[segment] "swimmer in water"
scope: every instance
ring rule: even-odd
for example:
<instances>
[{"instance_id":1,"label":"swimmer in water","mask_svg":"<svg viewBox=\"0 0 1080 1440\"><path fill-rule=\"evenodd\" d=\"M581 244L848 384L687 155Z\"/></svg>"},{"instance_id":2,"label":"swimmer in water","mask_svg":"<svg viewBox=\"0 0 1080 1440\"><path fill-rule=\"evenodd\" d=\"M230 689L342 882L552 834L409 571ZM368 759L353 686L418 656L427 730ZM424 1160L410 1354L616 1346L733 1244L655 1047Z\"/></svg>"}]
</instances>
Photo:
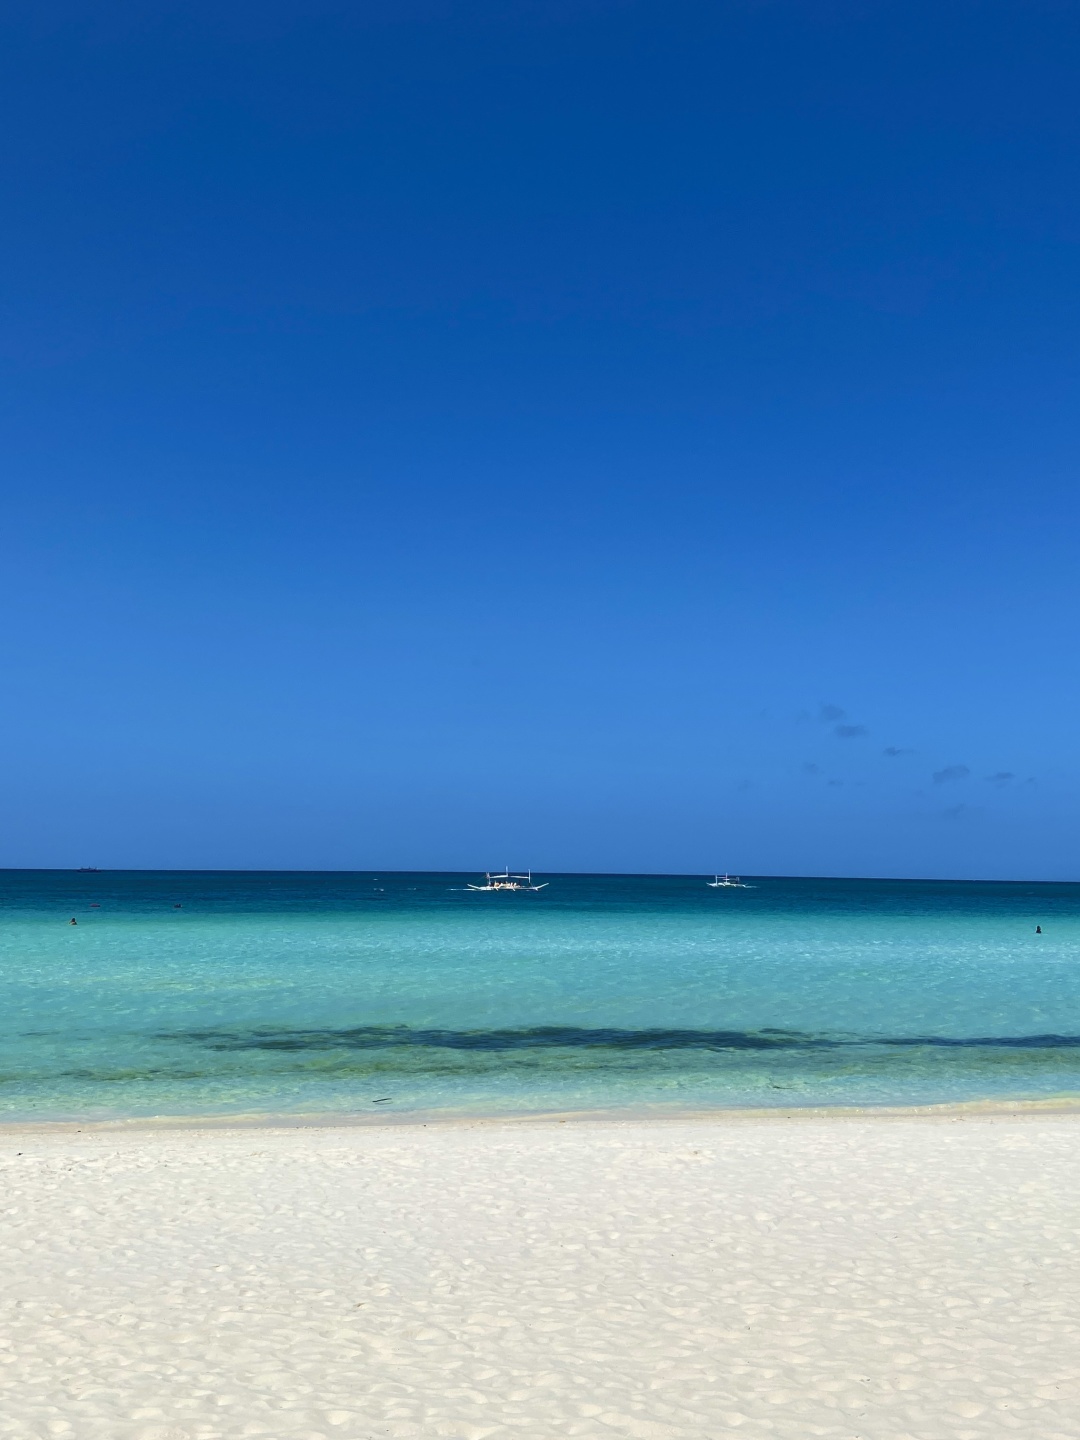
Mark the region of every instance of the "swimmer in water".
<instances>
[{"instance_id":1,"label":"swimmer in water","mask_svg":"<svg viewBox=\"0 0 1080 1440\"><path fill-rule=\"evenodd\" d=\"M73 916L69 922L70 925L77 925L77 921Z\"/></svg>"},{"instance_id":2,"label":"swimmer in water","mask_svg":"<svg viewBox=\"0 0 1080 1440\"><path fill-rule=\"evenodd\" d=\"M1041 925L1038 925L1037 924L1035 933L1038 934L1042 934Z\"/></svg>"}]
</instances>

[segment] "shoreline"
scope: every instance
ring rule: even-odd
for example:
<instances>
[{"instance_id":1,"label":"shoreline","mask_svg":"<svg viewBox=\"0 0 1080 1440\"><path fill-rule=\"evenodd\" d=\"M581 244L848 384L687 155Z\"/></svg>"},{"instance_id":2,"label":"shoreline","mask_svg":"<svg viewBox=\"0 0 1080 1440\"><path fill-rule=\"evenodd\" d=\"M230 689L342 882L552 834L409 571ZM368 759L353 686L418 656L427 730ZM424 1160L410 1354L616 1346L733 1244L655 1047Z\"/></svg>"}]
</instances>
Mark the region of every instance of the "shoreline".
<instances>
[{"instance_id":1,"label":"shoreline","mask_svg":"<svg viewBox=\"0 0 1080 1440\"><path fill-rule=\"evenodd\" d=\"M583 1125L667 1126L685 1124L737 1125L742 1123L937 1120L1074 1117L1080 1115L1080 1095L1005 1100L996 1098L908 1105L740 1107L616 1107L601 1109L474 1112L451 1111L447 1109L375 1112L242 1112L224 1115L204 1114L48 1119L0 1119L0 1139L9 1134L56 1134L168 1132L295 1131L418 1129L524 1128L548 1124Z\"/></svg>"}]
</instances>

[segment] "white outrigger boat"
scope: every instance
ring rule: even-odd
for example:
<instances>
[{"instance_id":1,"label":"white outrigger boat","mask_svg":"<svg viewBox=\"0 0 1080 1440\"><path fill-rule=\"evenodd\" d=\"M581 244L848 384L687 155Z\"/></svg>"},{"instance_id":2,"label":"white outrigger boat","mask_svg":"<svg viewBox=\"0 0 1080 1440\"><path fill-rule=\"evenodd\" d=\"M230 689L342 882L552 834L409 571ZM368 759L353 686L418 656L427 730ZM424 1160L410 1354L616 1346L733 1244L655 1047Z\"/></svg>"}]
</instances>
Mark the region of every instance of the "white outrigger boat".
<instances>
[{"instance_id":1,"label":"white outrigger boat","mask_svg":"<svg viewBox=\"0 0 1080 1440\"><path fill-rule=\"evenodd\" d=\"M723 876L715 875L713 881L705 883L711 888L754 888L741 881L739 877L734 877L724 874Z\"/></svg>"},{"instance_id":2,"label":"white outrigger boat","mask_svg":"<svg viewBox=\"0 0 1080 1440\"><path fill-rule=\"evenodd\" d=\"M465 888L471 891L531 891L536 892L545 888L549 882L538 884L532 884L531 871L524 874L513 874L506 869L501 874L485 874L485 884L468 884Z\"/></svg>"}]
</instances>

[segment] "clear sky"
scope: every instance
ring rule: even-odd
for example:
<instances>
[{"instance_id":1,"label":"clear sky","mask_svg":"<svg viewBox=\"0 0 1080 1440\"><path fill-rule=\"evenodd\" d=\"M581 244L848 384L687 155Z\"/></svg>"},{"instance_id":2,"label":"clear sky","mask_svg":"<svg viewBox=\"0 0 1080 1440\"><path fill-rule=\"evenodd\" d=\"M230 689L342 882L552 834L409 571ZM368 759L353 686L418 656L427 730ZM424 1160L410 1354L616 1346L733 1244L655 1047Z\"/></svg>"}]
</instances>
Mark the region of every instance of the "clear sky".
<instances>
[{"instance_id":1,"label":"clear sky","mask_svg":"<svg viewBox=\"0 0 1080 1440\"><path fill-rule=\"evenodd\" d=\"M2 515L0 864L11 866L559 869L1080 878L1078 459L1080 439L1080 6L1066 2L611 0L178 0L8 1L0 21L0 316Z\"/></svg>"}]
</instances>

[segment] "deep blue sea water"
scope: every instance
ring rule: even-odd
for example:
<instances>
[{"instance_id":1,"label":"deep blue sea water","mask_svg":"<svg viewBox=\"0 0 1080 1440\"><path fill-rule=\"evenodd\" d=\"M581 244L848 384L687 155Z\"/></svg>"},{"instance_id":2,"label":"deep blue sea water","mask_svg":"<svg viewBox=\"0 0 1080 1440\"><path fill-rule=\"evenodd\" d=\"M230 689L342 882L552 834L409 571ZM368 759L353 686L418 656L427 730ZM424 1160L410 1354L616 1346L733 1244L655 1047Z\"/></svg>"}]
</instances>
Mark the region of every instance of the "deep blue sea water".
<instances>
[{"instance_id":1,"label":"deep blue sea water","mask_svg":"<svg viewBox=\"0 0 1080 1440\"><path fill-rule=\"evenodd\" d=\"M0 1116L7 1118L438 1110L496 1112L559 1108L894 1104L1080 1094L1080 885L755 878L749 890L711 890L703 877L554 875L540 894L468 893L456 874L0 872Z\"/></svg>"}]
</instances>

